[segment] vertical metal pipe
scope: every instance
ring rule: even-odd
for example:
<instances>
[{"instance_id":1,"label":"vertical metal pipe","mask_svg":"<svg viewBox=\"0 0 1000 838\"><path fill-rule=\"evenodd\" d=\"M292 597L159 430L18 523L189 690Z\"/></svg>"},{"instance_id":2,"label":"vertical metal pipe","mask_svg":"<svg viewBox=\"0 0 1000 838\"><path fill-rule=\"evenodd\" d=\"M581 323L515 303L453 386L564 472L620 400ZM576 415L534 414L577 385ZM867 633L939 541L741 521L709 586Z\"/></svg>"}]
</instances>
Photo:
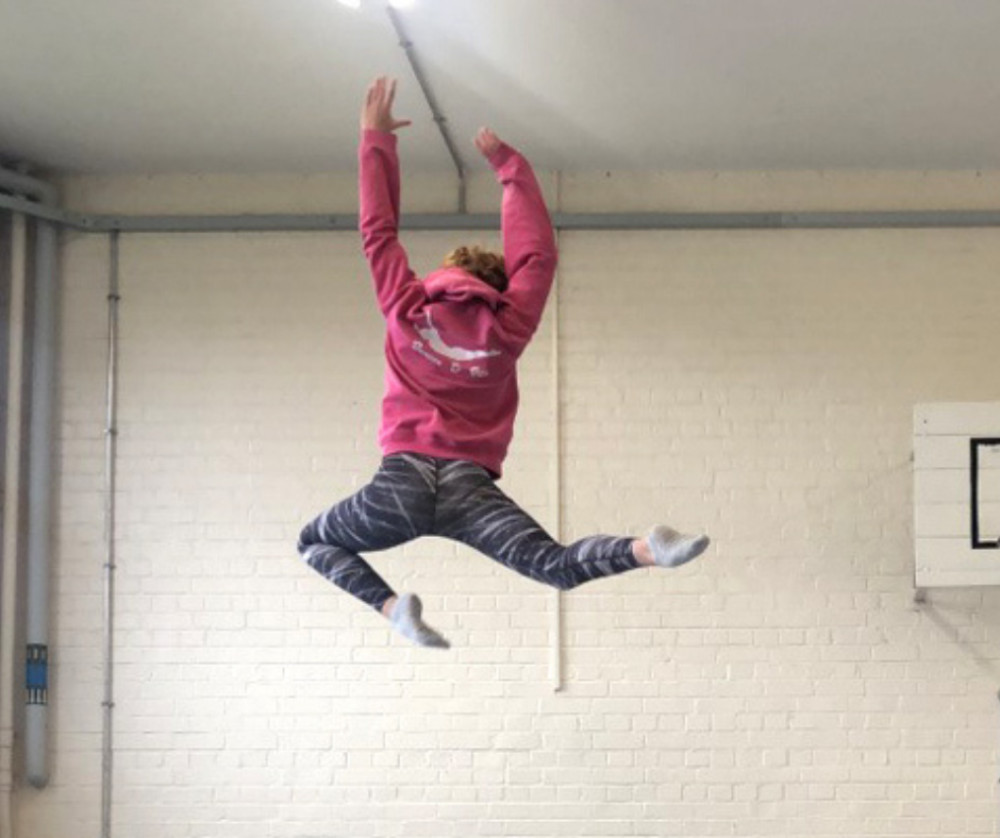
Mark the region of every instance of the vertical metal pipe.
<instances>
[{"instance_id":1,"label":"vertical metal pipe","mask_svg":"<svg viewBox=\"0 0 1000 838\"><path fill-rule=\"evenodd\" d=\"M563 542L562 503L562 488L563 484L562 461L560 315L559 278L557 270L549 301L552 323L551 372L552 383L550 408L553 419L553 463L551 471L552 483L550 493L553 505L553 536L559 543ZM563 689L563 598L561 590L553 589L551 610L549 676L554 693ZM561 174L556 171L556 209L561 212ZM558 227L555 232L558 253L560 242L560 232Z\"/></svg>"},{"instance_id":2,"label":"vertical metal pipe","mask_svg":"<svg viewBox=\"0 0 1000 838\"><path fill-rule=\"evenodd\" d=\"M406 33L399 14L392 7L387 5L386 10L415 76L456 169L459 182L458 211L465 214L467 207L467 186L464 166L447 126L447 120L441 111L415 51L413 44Z\"/></svg>"},{"instance_id":3,"label":"vertical metal pipe","mask_svg":"<svg viewBox=\"0 0 1000 838\"><path fill-rule=\"evenodd\" d=\"M32 285L33 303L33 321L31 329L31 374L27 436L28 460L27 485L26 594L25 629L26 649L24 743L23 753L26 779L39 789L48 783L48 666L49 588L51 541L52 470L51 463L55 366L58 236L56 224L36 219L34 273ZM55 186L22 172L0 168L0 189L40 203L36 205L54 210L59 195Z\"/></svg>"},{"instance_id":4,"label":"vertical metal pipe","mask_svg":"<svg viewBox=\"0 0 1000 838\"><path fill-rule=\"evenodd\" d=\"M107 375L105 469L105 522L106 560L104 566L104 679L102 741L101 838L110 838L112 806L114 659L113 635L114 631L115 520L117 409L118 317L119 300L119 233L115 231L110 234L110 256L109 263Z\"/></svg>"},{"instance_id":5,"label":"vertical metal pipe","mask_svg":"<svg viewBox=\"0 0 1000 838\"><path fill-rule=\"evenodd\" d=\"M49 779L48 737L49 592L51 541L53 410L55 374L57 275L57 228L49 222L37 221L35 229L34 312L33 319L29 440L27 561L26 666L25 764L27 780L36 788L44 787Z\"/></svg>"},{"instance_id":6,"label":"vertical metal pipe","mask_svg":"<svg viewBox=\"0 0 1000 838\"><path fill-rule=\"evenodd\" d=\"M551 406L554 427L553 458L550 493L553 507L553 536L558 542L563 543L562 508L562 464L560 387L559 308L558 279L553 287L549 304L553 317L552 338L552 383ZM562 616L563 596L560 590L554 588L551 593L549 677L554 693L563 689L562 634Z\"/></svg>"},{"instance_id":7,"label":"vertical metal pipe","mask_svg":"<svg viewBox=\"0 0 1000 838\"><path fill-rule=\"evenodd\" d=\"M27 270L26 219L16 214L12 219L10 242L10 289L8 333L7 413L4 466L4 496L2 530L2 561L0 565L0 699L0 822L0 834L6 836L12 833L12 812L15 685L18 591L21 542L20 512L22 499L21 472L22 426L24 386L24 348L27 326L25 321Z\"/></svg>"}]
</instances>

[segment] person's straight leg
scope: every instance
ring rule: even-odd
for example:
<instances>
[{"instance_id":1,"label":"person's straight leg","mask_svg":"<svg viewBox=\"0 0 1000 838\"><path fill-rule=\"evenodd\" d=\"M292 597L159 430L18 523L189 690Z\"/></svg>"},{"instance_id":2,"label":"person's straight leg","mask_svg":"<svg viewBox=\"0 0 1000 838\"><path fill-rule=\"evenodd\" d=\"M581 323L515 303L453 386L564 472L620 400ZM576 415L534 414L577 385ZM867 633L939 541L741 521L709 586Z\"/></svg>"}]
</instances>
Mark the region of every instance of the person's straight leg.
<instances>
[{"instance_id":1,"label":"person's straight leg","mask_svg":"<svg viewBox=\"0 0 1000 838\"><path fill-rule=\"evenodd\" d=\"M522 575L562 590L567 590L589 581L614 575L638 568L641 564L633 549L634 538L600 535L591 536L567 545L558 544L536 521L500 490L487 471L474 463L462 461L445 461L439 469L435 530L436 534L467 544Z\"/></svg>"}]
</instances>

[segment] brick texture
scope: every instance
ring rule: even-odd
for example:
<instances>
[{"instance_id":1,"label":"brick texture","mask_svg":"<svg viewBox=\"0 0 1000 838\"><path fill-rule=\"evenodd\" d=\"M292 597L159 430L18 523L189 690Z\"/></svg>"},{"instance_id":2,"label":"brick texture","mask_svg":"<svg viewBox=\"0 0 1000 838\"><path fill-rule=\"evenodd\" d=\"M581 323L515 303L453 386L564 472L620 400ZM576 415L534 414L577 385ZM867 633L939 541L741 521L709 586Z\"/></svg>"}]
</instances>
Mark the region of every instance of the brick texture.
<instances>
[{"instance_id":1,"label":"brick texture","mask_svg":"<svg viewBox=\"0 0 1000 838\"><path fill-rule=\"evenodd\" d=\"M1000 247L1000 231L573 232L561 236L559 355L550 315L522 363L523 403L504 487L547 525L557 519L553 475L561 475L563 536L640 532L659 520L709 531L715 543L704 559L678 571L638 571L564 595L565 689L554 693L548 671L553 594L445 541L426 540L372 558L397 588L417 591L454 647L448 654L415 649L299 562L293 544L304 520L365 483L375 467L382 331L355 236L308 234L129 236L122 239L114 829L122 838L363 838L367 836L986 836L996 834L1000 595L990 589L933 592L928 606L914 606L911 453L913 403L996 397ZM65 242L53 692L53 780L48 791L18 790L18 835L43 838L97 833L100 769L102 494L107 242L71 235ZM426 271L456 240L451 234L407 235L413 263ZM561 378L559 424L552 413L554 360Z\"/></svg>"}]
</instances>

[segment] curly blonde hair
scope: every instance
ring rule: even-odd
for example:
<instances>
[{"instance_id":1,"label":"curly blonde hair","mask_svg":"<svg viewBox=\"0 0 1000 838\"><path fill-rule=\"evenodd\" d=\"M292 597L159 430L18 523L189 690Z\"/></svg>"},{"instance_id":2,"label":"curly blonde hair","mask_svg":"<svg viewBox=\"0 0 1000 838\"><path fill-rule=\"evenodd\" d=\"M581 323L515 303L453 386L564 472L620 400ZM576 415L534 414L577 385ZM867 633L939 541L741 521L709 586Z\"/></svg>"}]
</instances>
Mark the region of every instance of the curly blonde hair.
<instances>
[{"instance_id":1,"label":"curly blonde hair","mask_svg":"<svg viewBox=\"0 0 1000 838\"><path fill-rule=\"evenodd\" d=\"M458 267L474 275L501 293L507 290L508 280L503 256L476 246L469 247L463 246L450 252L445 258L443 263L443 267Z\"/></svg>"}]
</instances>

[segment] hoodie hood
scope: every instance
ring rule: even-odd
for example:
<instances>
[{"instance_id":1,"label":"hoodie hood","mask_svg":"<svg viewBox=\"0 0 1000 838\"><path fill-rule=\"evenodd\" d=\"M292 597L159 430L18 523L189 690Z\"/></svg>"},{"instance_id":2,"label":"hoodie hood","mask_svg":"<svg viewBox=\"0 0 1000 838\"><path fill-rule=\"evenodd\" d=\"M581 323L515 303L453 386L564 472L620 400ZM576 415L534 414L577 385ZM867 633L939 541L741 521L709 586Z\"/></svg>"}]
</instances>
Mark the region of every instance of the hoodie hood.
<instances>
[{"instance_id":1,"label":"hoodie hood","mask_svg":"<svg viewBox=\"0 0 1000 838\"><path fill-rule=\"evenodd\" d=\"M467 302L478 300L485 302L493 311L498 311L502 301L502 294L481 279L458 267L447 267L433 271L424 278L423 283L428 299L432 301Z\"/></svg>"}]
</instances>

